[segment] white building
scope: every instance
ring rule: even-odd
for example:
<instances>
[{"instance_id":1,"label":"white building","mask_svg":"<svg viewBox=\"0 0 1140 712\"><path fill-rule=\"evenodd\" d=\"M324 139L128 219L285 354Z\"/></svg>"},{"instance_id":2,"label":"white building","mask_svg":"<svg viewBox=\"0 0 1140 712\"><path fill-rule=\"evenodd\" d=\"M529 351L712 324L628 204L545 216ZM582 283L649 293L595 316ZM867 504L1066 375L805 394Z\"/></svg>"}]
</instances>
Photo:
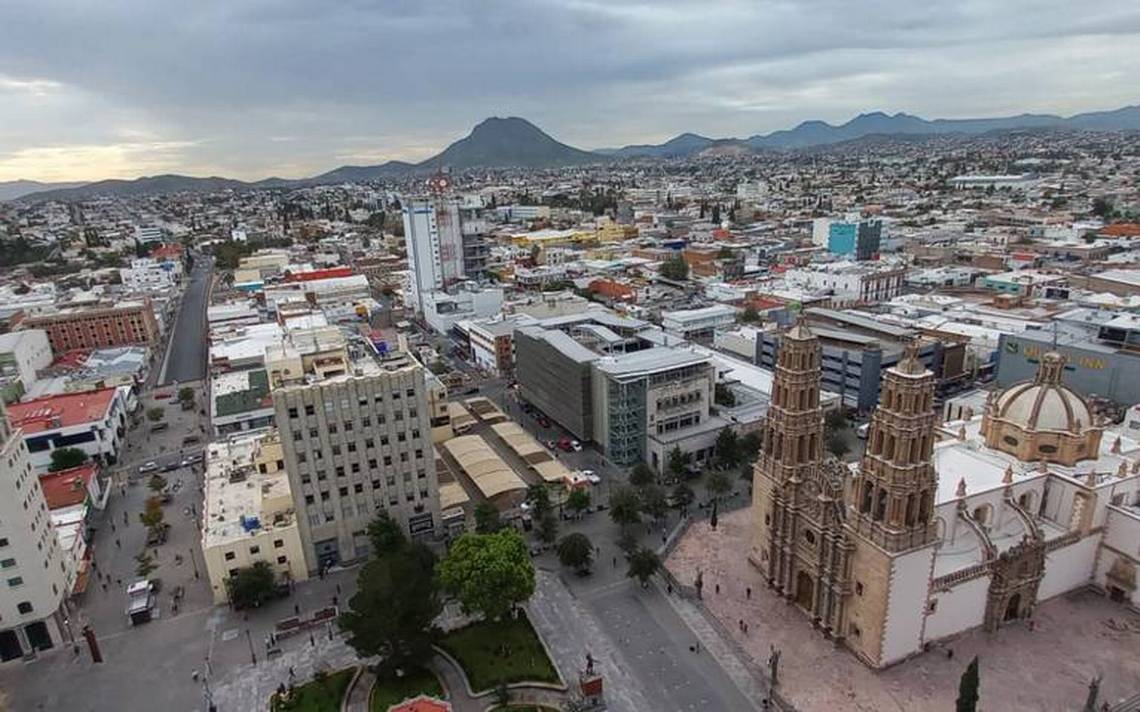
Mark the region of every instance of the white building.
<instances>
[{"instance_id":1,"label":"white building","mask_svg":"<svg viewBox=\"0 0 1140 712\"><path fill-rule=\"evenodd\" d=\"M496 287L481 288L473 284L467 284L450 293L442 291L432 291L422 295L423 317L431 329L441 334L446 334L461 320L483 319L498 315L501 311L503 299L503 289Z\"/></svg>"},{"instance_id":2,"label":"white building","mask_svg":"<svg viewBox=\"0 0 1140 712\"><path fill-rule=\"evenodd\" d=\"M734 307L722 304L686 310L664 311L661 315L663 328L666 332L687 340L707 343L711 343L716 330L730 327L735 323L738 310Z\"/></svg>"},{"instance_id":3,"label":"white building","mask_svg":"<svg viewBox=\"0 0 1140 712\"><path fill-rule=\"evenodd\" d=\"M125 432L127 411L125 388L106 388L101 390L62 394L11 405L8 409L8 417L13 427L20 429L28 450L30 463L39 471L47 471L51 463L52 451L63 448L77 448L83 450L91 459L104 464L114 464L118 459Z\"/></svg>"},{"instance_id":4,"label":"white building","mask_svg":"<svg viewBox=\"0 0 1140 712\"><path fill-rule=\"evenodd\" d=\"M790 284L803 288L828 292L832 297L832 306L839 307L854 303L871 303L889 300L902 293L906 276L906 268L889 263L862 261L858 262L840 261L841 262L813 264L805 267L788 270L784 275L785 280Z\"/></svg>"},{"instance_id":5,"label":"white building","mask_svg":"<svg viewBox=\"0 0 1140 712\"><path fill-rule=\"evenodd\" d=\"M34 657L37 650L46 650L61 644L70 633L64 623L66 615L61 609L70 590L69 573L38 479L28 458L28 451L21 433L11 428L0 406L0 578L4 579L0 586L0 661Z\"/></svg>"},{"instance_id":6,"label":"white building","mask_svg":"<svg viewBox=\"0 0 1140 712\"><path fill-rule=\"evenodd\" d=\"M135 231L135 241L141 244L152 243L161 243L165 241L165 232L161 227L154 225L145 225L143 226L136 226Z\"/></svg>"},{"instance_id":7,"label":"white building","mask_svg":"<svg viewBox=\"0 0 1140 712\"><path fill-rule=\"evenodd\" d=\"M17 396L31 389L37 377L37 371L51 365L53 356L46 332L37 328L0 335L0 380L19 381L19 387L12 392ZM8 390L1 382L0 393Z\"/></svg>"},{"instance_id":8,"label":"white building","mask_svg":"<svg viewBox=\"0 0 1140 712\"><path fill-rule=\"evenodd\" d=\"M463 240L459 207L456 203L439 200L427 201L414 201L404 207L403 214L405 237L407 249L411 298L408 305L417 313L423 313L425 309L424 295L430 291L442 289L464 277Z\"/></svg>"},{"instance_id":9,"label":"white building","mask_svg":"<svg viewBox=\"0 0 1140 712\"><path fill-rule=\"evenodd\" d=\"M174 261L159 262L151 258L140 258L132 260L130 268L119 268L120 276L123 286L133 291L161 291L169 289L176 284L181 275L181 263Z\"/></svg>"}]
</instances>

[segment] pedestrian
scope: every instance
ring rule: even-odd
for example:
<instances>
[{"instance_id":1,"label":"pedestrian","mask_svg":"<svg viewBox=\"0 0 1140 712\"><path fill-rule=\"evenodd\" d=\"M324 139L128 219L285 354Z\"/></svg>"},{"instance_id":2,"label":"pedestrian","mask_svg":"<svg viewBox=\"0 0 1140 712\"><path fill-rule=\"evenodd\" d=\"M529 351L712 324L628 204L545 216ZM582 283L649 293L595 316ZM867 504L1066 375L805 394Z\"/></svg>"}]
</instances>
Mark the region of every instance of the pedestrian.
<instances>
[{"instance_id":1,"label":"pedestrian","mask_svg":"<svg viewBox=\"0 0 1140 712\"><path fill-rule=\"evenodd\" d=\"M333 597L332 595L332 604L335 608L338 604L338 596L334 595Z\"/></svg>"},{"instance_id":2,"label":"pedestrian","mask_svg":"<svg viewBox=\"0 0 1140 712\"><path fill-rule=\"evenodd\" d=\"M300 614L299 604L294 604L295 615L299 616Z\"/></svg>"},{"instance_id":3,"label":"pedestrian","mask_svg":"<svg viewBox=\"0 0 1140 712\"><path fill-rule=\"evenodd\" d=\"M616 556L615 556L613 557L612 558L612 563L614 568L616 568L617 563Z\"/></svg>"},{"instance_id":4,"label":"pedestrian","mask_svg":"<svg viewBox=\"0 0 1140 712\"><path fill-rule=\"evenodd\" d=\"M108 588L106 581L101 584L104 592L107 592Z\"/></svg>"},{"instance_id":5,"label":"pedestrian","mask_svg":"<svg viewBox=\"0 0 1140 712\"><path fill-rule=\"evenodd\" d=\"M953 659L954 655L954 653L953 648L947 648L947 652L946 650L948 660L949 659Z\"/></svg>"},{"instance_id":6,"label":"pedestrian","mask_svg":"<svg viewBox=\"0 0 1140 712\"><path fill-rule=\"evenodd\" d=\"M123 514L123 521L125 526L129 526L128 515L126 511L124 511Z\"/></svg>"},{"instance_id":7,"label":"pedestrian","mask_svg":"<svg viewBox=\"0 0 1140 712\"><path fill-rule=\"evenodd\" d=\"M310 633L309 638L311 647L315 647L315 639L312 633Z\"/></svg>"},{"instance_id":8,"label":"pedestrian","mask_svg":"<svg viewBox=\"0 0 1140 712\"><path fill-rule=\"evenodd\" d=\"M121 549L121 543L119 539L117 538L116 537L115 542L116 547Z\"/></svg>"},{"instance_id":9,"label":"pedestrian","mask_svg":"<svg viewBox=\"0 0 1140 712\"><path fill-rule=\"evenodd\" d=\"M121 578L116 578L116 583L119 587L120 586L122 585L122 581Z\"/></svg>"},{"instance_id":10,"label":"pedestrian","mask_svg":"<svg viewBox=\"0 0 1140 712\"><path fill-rule=\"evenodd\" d=\"M199 671L195 670L192 670L192 680L196 682L198 681L199 677Z\"/></svg>"},{"instance_id":11,"label":"pedestrian","mask_svg":"<svg viewBox=\"0 0 1140 712\"><path fill-rule=\"evenodd\" d=\"M749 630L749 624L745 623L743 625L743 631L745 635L747 635Z\"/></svg>"},{"instance_id":12,"label":"pedestrian","mask_svg":"<svg viewBox=\"0 0 1140 712\"><path fill-rule=\"evenodd\" d=\"M112 520L110 523L110 525L112 532L115 532L116 530L115 524Z\"/></svg>"},{"instance_id":13,"label":"pedestrian","mask_svg":"<svg viewBox=\"0 0 1140 712\"><path fill-rule=\"evenodd\" d=\"M746 590L746 599L750 600L752 592L752 591L751 587L747 587Z\"/></svg>"},{"instance_id":14,"label":"pedestrian","mask_svg":"<svg viewBox=\"0 0 1140 712\"><path fill-rule=\"evenodd\" d=\"M720 587L718 582L716 585L715 583L715 593L719 594L720 592Z\"/></svg>"},{"instance_id":15,"label":"pedestrian","mask_svg":"<svg viewBox=\"0 0 1140 712\"><path fill-rule=\"evenodd\" d=\"M338 582L336 585L336 591L338 595L341 594L341 586Z\"/></svg>"},{"instance_id":16,"label":"pedestrian","mask_svg":"<svg viewBox=\"0 0 1140 712\"><path fill-rule=\"evenodd\" d=\"M671 584L667 584L667 594L671 595L673 591L672 585Z\"/></svg>"}]
</instances>

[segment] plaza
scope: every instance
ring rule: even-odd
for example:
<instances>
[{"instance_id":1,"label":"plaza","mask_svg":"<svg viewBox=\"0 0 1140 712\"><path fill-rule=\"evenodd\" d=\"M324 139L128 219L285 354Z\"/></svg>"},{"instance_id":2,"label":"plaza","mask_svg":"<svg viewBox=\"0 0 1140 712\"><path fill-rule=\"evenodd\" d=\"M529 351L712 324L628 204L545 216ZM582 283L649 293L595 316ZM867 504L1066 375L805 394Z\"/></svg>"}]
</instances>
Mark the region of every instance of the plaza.
<instances>
[{"instance_id":1,"label":"plaza","mask_svg":"<svg viewBox=\"0 0 1140 712\"><path fill-rule=\"evenodd\" d=\"M765 667L772 644L781 651L779 690L801 712L832 710L952 710L962 672L975 655L979 657L982 709L1059 711L1079 709L1086 697L1091 677L1102 675L1100 700L1114 703L1140 688L1140 615L1133 614L1088 589L1049 599L1037 609L1031 622L1003 627L994 635L976 628L922 654L878 672L867 667L852 654L827 641L793 605L773 593L746 556L755 520L750 507L720 517L716 531L704 520L694 521L665 564L680 583L691 587L699 570L703 578L703 603L759 666ZM747 633L741 632L740 621L748 623Z\"/></svg>"}]
</instances>

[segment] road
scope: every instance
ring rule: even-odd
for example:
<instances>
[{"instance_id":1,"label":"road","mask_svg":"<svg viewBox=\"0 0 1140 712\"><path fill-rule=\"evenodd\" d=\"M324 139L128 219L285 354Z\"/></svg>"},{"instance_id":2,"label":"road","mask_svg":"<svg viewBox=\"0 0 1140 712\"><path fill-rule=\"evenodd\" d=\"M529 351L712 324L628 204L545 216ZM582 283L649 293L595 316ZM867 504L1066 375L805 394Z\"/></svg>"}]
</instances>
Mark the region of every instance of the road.
<instances>
[{"instance_id":1,"label":"road","mask_svg":"<svg viewBox=\"0 0 1140 712\"><path fill-rule=\"evenodd\" d=\"M204 378L206 363L206 302L212 277L212 264L206 257L196 260L190 276L190 281L183 294L179 312L169 336L163 370L159 377L160 386L175 382L197 381Z\"/></svg>"}]
</instances>

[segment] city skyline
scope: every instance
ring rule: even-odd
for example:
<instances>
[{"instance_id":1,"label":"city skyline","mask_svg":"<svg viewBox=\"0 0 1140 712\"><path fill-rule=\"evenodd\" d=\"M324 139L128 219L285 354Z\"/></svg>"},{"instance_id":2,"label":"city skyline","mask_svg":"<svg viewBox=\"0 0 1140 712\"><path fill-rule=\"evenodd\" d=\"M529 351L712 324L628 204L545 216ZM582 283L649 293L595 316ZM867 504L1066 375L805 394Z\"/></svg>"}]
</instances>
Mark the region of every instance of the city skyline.
<instances>
[{"instance_id":1,"label":"city skyline","mask_svg":"<svg viewBox=\"0 0 1140 712\"><path fill-rule=\"evenodd\" d=\"M1067 115L1136 103L1126 78L1140 69L1140 58L1127 49L1140 31L1140 10L1121 1L1079 10L1063 3L1013 3L930 8L884 2L857 9L831 2L753 5L726 1L712 11L702 3L551 3L470 8L463 3L374 8L351 3L318 10L290 2L267 6L204 4L178 8L179 23L170 25L173 8L163 3L128 4L114 8L24 3L4 11L17 21L0 23L0 180L93 180L170 173L251 178L308 176L341 165L424 160L487 116L522 115L565 143L588 149L663 141L688 130L712 137L748 137L816 119L839 124L865 111L903 112L931 119L1004 116L1028 112Z\"/></svg>"}]
</instances>

